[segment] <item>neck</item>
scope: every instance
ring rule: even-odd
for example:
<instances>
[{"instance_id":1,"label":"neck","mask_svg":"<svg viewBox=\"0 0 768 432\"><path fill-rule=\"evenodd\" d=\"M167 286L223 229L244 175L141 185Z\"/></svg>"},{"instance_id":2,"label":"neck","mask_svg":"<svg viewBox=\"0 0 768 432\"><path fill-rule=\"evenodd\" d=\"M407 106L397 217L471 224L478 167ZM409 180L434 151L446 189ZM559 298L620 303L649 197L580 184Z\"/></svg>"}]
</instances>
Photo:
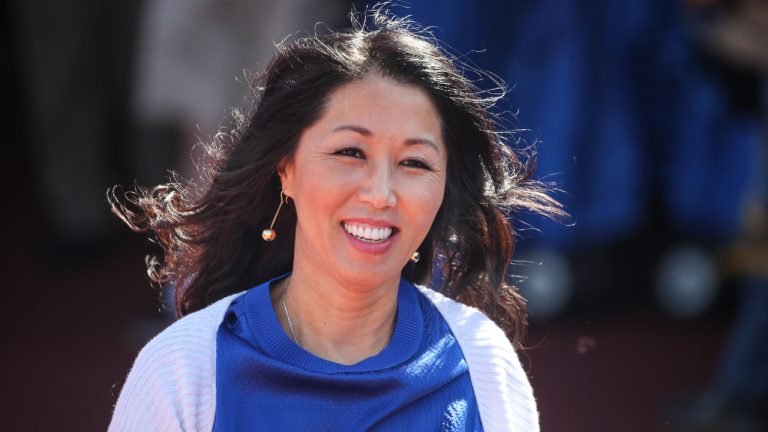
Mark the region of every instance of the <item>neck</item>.
<instances>
[{"instance_id":1,"label":"neck","mask_svg":"<svg viewBox=\"0 0 768 432\"><path fill-rule=\"evenodd\" d=\"M295 342L316 356L341 364L354 364L379 353L389 342L395 325L399 279L368 286L354 285L328 277L317 277L324 272L308 272L296 266L292 275L280 283L272 293L272 305L287 335L295 338ZM293 331L289 324L285 309L289 313Z\"/></svg>"}]
</instances>

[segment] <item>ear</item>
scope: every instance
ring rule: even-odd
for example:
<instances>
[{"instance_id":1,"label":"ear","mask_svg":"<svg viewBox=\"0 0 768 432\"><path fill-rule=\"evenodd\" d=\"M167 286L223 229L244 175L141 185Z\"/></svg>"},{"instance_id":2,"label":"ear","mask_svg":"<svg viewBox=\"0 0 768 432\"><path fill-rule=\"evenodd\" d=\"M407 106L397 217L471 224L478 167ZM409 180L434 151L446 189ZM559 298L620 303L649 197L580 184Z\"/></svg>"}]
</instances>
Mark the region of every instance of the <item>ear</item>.
<instances>
[{"instance_id":1,"label":"ear","mask_svg":"<svg viewBox=\"0 0 768 432\"><path fill-rule=\"evenodd\" d=\"M285 195L292 198L292 190L294 179L294 164L293 159L290 155L281 161L278 165L277 170L278 175L280 178L282 189Z\"/></svg>"}]
</instances>

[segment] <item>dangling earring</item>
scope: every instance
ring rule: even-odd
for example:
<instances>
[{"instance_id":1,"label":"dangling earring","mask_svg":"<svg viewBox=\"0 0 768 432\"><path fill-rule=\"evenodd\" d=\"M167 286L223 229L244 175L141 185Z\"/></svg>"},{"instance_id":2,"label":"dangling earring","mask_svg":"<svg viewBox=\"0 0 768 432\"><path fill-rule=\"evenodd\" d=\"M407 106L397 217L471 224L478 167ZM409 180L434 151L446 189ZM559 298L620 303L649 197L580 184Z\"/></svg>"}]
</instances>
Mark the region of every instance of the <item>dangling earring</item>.
<instances>
[{"instance_id":1,"label":"dangling earring","mask_svg":"<svg viewBox=\"0 0 768 432\"><path fill-rule=\"evenodd\" d=\"M417 251L415 251L410 258L410 262L415 264L416 263L419 261L420 257L420 253Z\"/></svg>"},{"instance_id":2,"label":"dangling earring","mask_svg":"<svg viewBox=\"0 0 768 432\"><path fill-rule=\"evenodd\" d=\"M286 201L287 197L281 189L280 196L280 202L269 228L262 231L262 237L264 241L270 242L276 239L277 234L274 229L274 225L281 209L283 205Z\"/></svg>"}]
</instances>

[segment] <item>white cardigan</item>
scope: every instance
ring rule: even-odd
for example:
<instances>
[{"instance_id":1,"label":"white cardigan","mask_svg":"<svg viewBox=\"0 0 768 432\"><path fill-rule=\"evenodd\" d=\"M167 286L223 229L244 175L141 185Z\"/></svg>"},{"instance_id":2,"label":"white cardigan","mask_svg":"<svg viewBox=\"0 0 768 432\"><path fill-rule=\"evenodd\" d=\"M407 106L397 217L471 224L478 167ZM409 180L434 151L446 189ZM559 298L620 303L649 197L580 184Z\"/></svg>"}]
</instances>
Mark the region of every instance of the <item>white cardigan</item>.
<instances>
[{"instance_id":1,"label":"white cardigan","mask_svg":"<svg viewBox=\"0 0 768 432\"><path fill-rule=\"evenodd\" d=\"M240 293L225 298L174 323L149 342L140 352L120 393L108 432L187 431L211 431L214 423L216 397L215 370L217 330L231 302ZM539 431L538 414L531 386L512 346L501 329L481 312L446 297L430 289L418 286L419 290L432 301L446 321L457 340L466 360L483 427L486 432L505 431L530 432Z\"/></svg>"}]
</instances>

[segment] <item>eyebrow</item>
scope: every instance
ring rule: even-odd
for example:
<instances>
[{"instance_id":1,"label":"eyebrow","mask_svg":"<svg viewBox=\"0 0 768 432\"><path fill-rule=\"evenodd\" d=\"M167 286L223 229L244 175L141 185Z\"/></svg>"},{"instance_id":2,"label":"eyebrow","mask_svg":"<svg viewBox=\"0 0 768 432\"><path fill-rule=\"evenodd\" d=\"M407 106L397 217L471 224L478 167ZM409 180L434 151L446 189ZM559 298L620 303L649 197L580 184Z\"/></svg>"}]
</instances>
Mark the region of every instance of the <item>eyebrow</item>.
<instances>
[{"instance_id":1,"label":"eyebrow","mask_svg":"<svg viewBox=\"0 0 768 432\"><path fill-rule=\"evenodd\" d=\"M371 131L364 127L356 125L343 125L335 128L332 132L349 131L355 132L366 137L370 137L374 134ZM432 140L425 138L409 138L404 141L405 144L409 146L422 144L427 145L433 147L439 154L440 152L439 148Z\"/></svg>"}]
</instances>

